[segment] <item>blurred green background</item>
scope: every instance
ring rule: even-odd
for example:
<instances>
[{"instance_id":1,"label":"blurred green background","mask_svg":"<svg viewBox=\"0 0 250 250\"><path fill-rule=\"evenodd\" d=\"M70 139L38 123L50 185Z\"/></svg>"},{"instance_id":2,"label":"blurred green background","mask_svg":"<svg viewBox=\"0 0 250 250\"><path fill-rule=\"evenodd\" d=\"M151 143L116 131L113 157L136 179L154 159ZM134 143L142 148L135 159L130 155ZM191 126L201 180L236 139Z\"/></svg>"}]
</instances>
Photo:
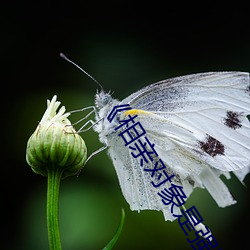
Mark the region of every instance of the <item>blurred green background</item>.
<instances>
[{"instance_id":1,"label":"blurred green background","mask_svg":"<svg viewBox=\"0 0 250 250\"><path fill-rule=\"evenodd\" d=\"M3 138L2 145L2 212L1 249L47 250L48 246L46 226L46 178L34 174L25 161L26 142L35 129L46 107L46 100L56 94L68 111L92 105L97 86L93 81L58 56L60 52L70 55L72 59L102 83L105 90L111 90L115 98L121 99L148 84L171 77L198 72L228 70L250 71L249 19L247 9L240 5L219 6L214 4L198 6L187 5L151 2L137 3L133 1L90 2L58 1L27 2L20 1L1 4L1 43L2 129ZM122 195L114 168L105 151L90 160L79 177L70 177L62 181L60 195L60 225L63 250L102 249L112 237L119 223L121 215L121 206L125 209L126 215L125 224L121 235L114 249L191 249L178 223L165 222L161 212L153 211L132 212ZM236 248L247 249L250 229L249 202L250 177L248 175L245 188L234 178L225 181L239 203L226 209L219 208L205 190L196 190L188 200L187 207L195 205L209 227L222 249ZM96 134L91 131L82 134L90 153L101 147ZM80 115L73 115L71 120L76 122Z\"/></svg>"}]
</instances>

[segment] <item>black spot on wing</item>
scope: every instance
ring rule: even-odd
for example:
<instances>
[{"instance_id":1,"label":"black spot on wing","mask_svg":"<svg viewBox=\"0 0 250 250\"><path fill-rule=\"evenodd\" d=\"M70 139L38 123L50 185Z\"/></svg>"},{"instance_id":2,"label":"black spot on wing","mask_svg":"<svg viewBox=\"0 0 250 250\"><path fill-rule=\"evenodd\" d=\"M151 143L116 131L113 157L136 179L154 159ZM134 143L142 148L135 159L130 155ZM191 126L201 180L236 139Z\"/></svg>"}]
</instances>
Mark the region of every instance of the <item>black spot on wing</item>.
<instances>
[{"instance_id":1,"label":"black spot on wing","mask_svg":"<svg viewBox=\"0 0 250 250\"><path fill-rule=\"evenodd\" d=\"M194 187L195 183L195 181L189 176L187 179L190 185Z\"/></svg>"},{"instance_id":2,"label":"black spot on wing","mask_svg":"<svg viewBox=\"0 0 250 250\"><path fill-rule=\"evenodd\" d=\"M241 122L242 113L230 111L227 111L226 118L224 118L224 124L228 127L233 129L237 129L241 127L242 127Z\"/></svg>"},{"instance_id":3,"label":"black spot on wing","mask_svg":"<svg viewBox=\"0 0 250 250\"><path fill-rule=\"evenodd\" d=\"M217 155L224 155L224 150L225 152L224 146L221 142L212 137L208 135L207 136L204 141L200 141L199 144L200 148L205 152L211 156L214 157Z\"/></svg>"}]
</instances>

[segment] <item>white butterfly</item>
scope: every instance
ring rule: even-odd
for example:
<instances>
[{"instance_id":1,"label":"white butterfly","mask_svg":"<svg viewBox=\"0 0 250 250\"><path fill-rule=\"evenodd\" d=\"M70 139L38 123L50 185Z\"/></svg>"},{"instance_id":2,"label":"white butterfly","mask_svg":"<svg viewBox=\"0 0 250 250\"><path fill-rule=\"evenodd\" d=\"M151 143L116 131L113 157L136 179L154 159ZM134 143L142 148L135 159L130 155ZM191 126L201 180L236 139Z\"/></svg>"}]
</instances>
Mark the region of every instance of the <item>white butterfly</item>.
<instances>
[{"instance_id":1,"label":"white butterfly","mask_svg":"<svg viewBox=\"0 0 250 250\"><path fill-rule=\"evenodd\" d=\"M221 179L220 174L230 178L230 172L234 173L241 182L250 170L250 123L247 117L250 113L250 95L249 74L240 72L211 72L177 77L152 84L130 95L121 102L112 98L110 94L103 91L97 92L95 100L96 114L96 122L93 128L99 135L100 141L108 148L108 152L113 162L124 197L130 205L131 210L162 210L166 220L175 220L170 210L171 206L164 205L158 191L171 187L168 181L157 188L153 186L151 172L144 170L145 164L141 167L141 160L132 156L132 152L119 134L127 128L123 125L120 129L114 130L130 115L137 115L136 119L146 131L146 136L153 145L159 157L163 162L169 175L173 174L176 176L171 180L177 185L181 185L187 197L191 194L195 187L206 188L221 208L236 203L228 189ZM107 118L114 106L129 104L132 110L118 112L115 119L110 123ZM146 164L147 169L154 169L153 161ZM175 213L179 214L179 208L175 207Z\"/></svg>"}]
</instances>

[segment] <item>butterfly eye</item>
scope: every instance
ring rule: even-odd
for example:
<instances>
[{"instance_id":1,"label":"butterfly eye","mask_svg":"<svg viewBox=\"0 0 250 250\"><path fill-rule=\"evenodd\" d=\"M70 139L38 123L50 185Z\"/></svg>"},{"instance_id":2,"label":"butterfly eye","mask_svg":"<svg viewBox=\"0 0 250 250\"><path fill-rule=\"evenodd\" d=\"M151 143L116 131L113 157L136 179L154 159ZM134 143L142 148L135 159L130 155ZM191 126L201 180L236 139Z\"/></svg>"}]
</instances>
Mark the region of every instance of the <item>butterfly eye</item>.
<instances>
[{"instance_id":1,"label":"butterfly eye","mask_svg":"<svg viewBox=\"0 0 250 250\"><path fill-rule=\"evenodd\" d=\"M111 98L112 97L108 94L105 94L103 98L103 105L104 105L108 104Z\"/></svg>"},{"instance_id":2,"label":"butterfly eye","mask_svg":"<svg viewBox=\"0 0 250 250\"><path fill-rule=\"evenodd\" d=\"M106 93L105 94L102 90L101 92L96 94L95 105L97 106L95 107L102 108L108 104L112 99L110 94Z\"/></svg>"}]
</instances>

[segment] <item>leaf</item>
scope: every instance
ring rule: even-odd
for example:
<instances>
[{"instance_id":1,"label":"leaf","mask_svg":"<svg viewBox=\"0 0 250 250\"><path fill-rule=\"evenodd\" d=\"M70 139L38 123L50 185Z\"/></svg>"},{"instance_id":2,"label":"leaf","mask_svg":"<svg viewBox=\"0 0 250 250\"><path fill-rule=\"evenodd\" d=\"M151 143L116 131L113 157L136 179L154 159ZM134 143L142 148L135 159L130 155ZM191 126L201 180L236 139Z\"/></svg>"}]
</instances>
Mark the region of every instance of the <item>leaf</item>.
<instances>
[{"instance_id":1,"label":"leaf","mask_svg":"<svg viewBox=\"0 0 250 250\"><path fill-rule=\"evenodd\" d=\"M123 208L122 209L122 215L121 219L120 224L115 234L111 240L103 249L104 250L111 250L115 244L119 237L123 227L125 219L125 212Z\"/></svg>"}]
</instances>

